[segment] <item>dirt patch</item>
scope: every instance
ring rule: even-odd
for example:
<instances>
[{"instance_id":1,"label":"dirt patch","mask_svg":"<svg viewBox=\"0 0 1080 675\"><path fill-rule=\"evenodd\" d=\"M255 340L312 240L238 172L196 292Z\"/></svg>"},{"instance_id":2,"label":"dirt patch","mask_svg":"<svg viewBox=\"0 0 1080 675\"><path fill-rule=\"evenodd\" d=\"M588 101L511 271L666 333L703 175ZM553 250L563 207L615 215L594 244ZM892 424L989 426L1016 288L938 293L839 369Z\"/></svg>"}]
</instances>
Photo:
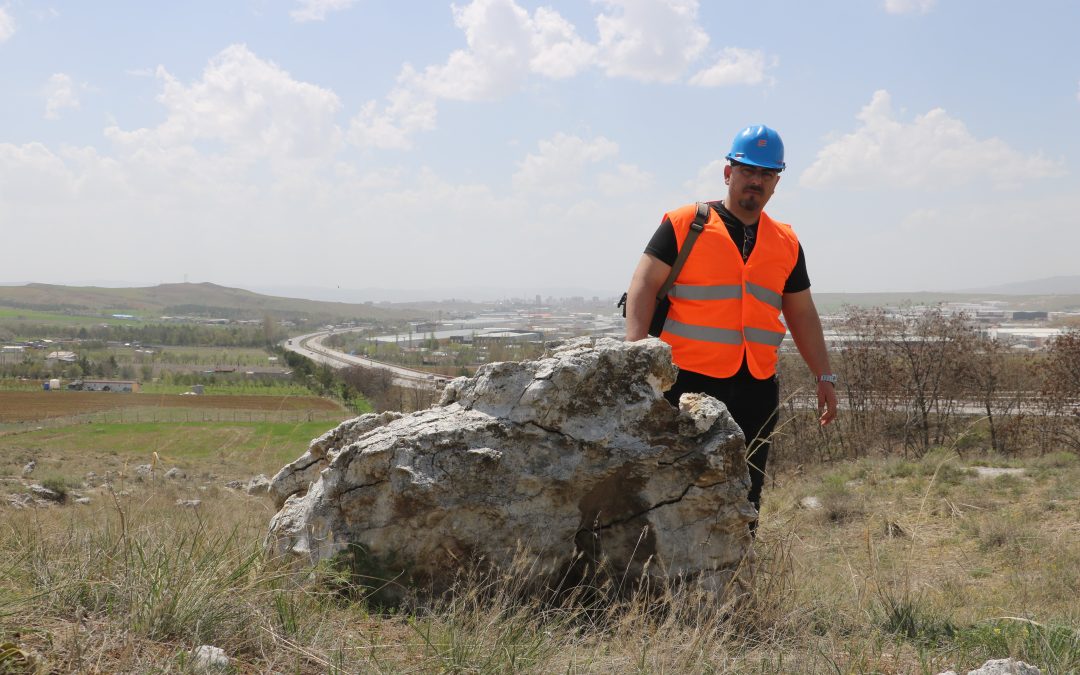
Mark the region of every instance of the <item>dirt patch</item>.
<instances>
[{"instance_id":1,"label":"dirt patch","mask_svg":"<svg viewBox=\"0 0 1080 675\"><path fill-rule=\"evenodd\" d=\"M1010 468L988 467L973 467L973 470L979 478L987 479L994 478L1004 475L1024 476L1026 472L1024 468Z\"/></svg>"}]
</instances>

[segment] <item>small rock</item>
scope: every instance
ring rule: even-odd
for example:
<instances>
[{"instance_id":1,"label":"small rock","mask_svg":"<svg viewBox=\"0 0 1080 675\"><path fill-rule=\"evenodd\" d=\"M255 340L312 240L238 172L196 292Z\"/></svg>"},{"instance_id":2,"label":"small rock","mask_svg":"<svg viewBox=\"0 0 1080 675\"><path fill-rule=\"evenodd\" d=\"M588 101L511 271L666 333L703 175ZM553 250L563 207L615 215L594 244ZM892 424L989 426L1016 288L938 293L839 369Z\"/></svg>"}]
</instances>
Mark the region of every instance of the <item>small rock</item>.
<instances>
[{"instance_id":1,"label":"small rock","mask_svg":"<svg viewBox=\"0 0 1080 675\"><path fill-rule=\"evenodd\" d=\"M21 493L17 494L10 494L7 498L8 502L13 508L20 509L29 508L33 503L33 498L28 494Z\"/></svg>"},{"instance_id":2,"label":"small rock","mask_svg":"<svg viewBox=\"0 0 1080 675\"><path fill-rule=\"evenodd\" d=\"M144 464L135 466L135 475L138 477L147 477L152 476L153 472L153 468L151 464Z\"/></svg>"},{"instance_id":3,"label":"small rock","mask_svg":"<svg viewBox=\"0 0 1080 675\"><path fill-rule=\"evenodd\" d=\"M201 504L201 500L197 499L178 499L176 501L176 505L181 507L188 508L197 508Z\"/></svg>"},{"instance_id":4,"label":"small rock","mask_svg":"<svg viewBox=\"0 0 1080 675\"><path fill-rule=\"evenodd\" d=\"M208 645L202 645L193 650L193 666L199 670L204 670L223 669L228 667L230 661L223 649Z\"/></svg>"},{"instance_id":5,"label":"small rock","mask_svg":"<svg viewBox=\"0 0 1080 675\"><path fill-rule=\"evenodd\" d=\"M59 503L66 501L66 495L62 493L55 491L38 484L32 484L29 489L33 496L44 500Z\"/></svg>"},{"instance_id":6,"label":"small rock","mask_svg":"<svg viewBox=\"0 0 1080 675\"><path fill-rule=\"evenodd\" d=\"M1006 659L990 660L984 663L980 668L968 671L966 675L1041 675L1040 669L1025 663L1021 661L1017 661L1011 658ZM957 671L951 670L940 672L938 675L958 675Z\"/></svg>"},{"instance_id":7,"label":"small rock","mask_svg":"<svg viewBox=\"0 0 1080 675\"><path fill-rule=\"evenodd\" d=\"M1021 476L1025 475L1025 469L1021 468L982 467L972 467L979 478L984 479L995 478L1004 475L1010 475Z\"/></svg>"},{"instance_id":8,"label":"small rock","mask_svg":"<svg viewBox=\"0 0 1080 675\"><path fill-rule=\"evenodd\" d=\"M270 479L262 473L250 479L245 488L246 494L264 493L268 492L270 485Z\"/></svg>"},{"instance_id":9,"label":"small rock","mask_svg":"<svg viewBox=\"0 0 1080 675\"><path fill-rule=\"evenodd\" d=\"M186 478L186 473L177 467L170 468L165 474L165 479L176 480Z\"/></svg>"},{"instance_id":10,"label":"small rock","mask_svg":"<svg viewBox=\"0 0 1080 675\"><path fill-rule=\"evenodd\" d=\"M32 459L23 467L21 475L25 478L29 476L34 470L36 466L36 460Z\"/></svg>"},{"instance_id":11,"label":"small rock","mask_svg":"<svg viewBox=\"0 0 1080 675\"><path fill-rule=\"evenodd\" d=\"M812 496L806 496L800 500L799 504L801 508L809 510L817 510L822 508L823 506L819 498Z\"/></svg>"},{"instance_id":12,"label":"small rock","mask_svg":"<svg viewBox=\"0 0 1080 675\"><path fill-rule=\"evenodd\" d=\"M1011 658L990 660L985 663L978 669L969 671L967 675L1041 675L1040 669L1021 661L1017 661Z\"/></svg>"},{"instance_id":13,"label":"small rock","mask_svg":"<svg viewBox=\"0 0 1080 675\"><path fill-rule=\"evenodd\" d=\"M74 500L75 504L88 505L92 502L90 499L86 497L79 497Z\"/></svg>"},{"instance_id":14,"label":"small rock","mask_svg":"<svg viewBox=\"0 0 1080 675\"><path fill-rule=\"evenodd\" d=\"M242 481L236 480L232 480L225 483L225 487L232 489L241 489L243 485Z\"/></svg>"}]
</instances>

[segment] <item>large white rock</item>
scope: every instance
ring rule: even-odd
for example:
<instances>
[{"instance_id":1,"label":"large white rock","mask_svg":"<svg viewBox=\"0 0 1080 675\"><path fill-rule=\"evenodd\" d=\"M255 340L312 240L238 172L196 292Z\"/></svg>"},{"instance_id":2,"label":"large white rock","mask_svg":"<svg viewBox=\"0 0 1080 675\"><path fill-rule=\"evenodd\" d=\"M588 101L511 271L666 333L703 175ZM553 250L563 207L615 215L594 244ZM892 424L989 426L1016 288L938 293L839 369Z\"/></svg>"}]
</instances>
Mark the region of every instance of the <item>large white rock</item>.
<instances>
[{"instance_id":1,"label":"large white rock","mask_svg":"<svg viewBox=\"0 0 1080 675\"><path fill-rule=\"evenodd\" d=\"M757 516L747 499L748 483L742 434L722 404L707 396L685 395L678 411L661 396L677 374L667 345L656 338L630 344L616 340L579 338L534 361L487 364L472 378L460 378L449 384L438 406L405 416L395 413L369 414L346 422L313 442L308 452L274 476L269 491L280 509L271 522L267 545L274 554L303 556L313 563L345 552L354 570L371 577L385 599L396 600L408 585L437 591L448 586L461 567L476 561L504 570L523 548L530 553L530 583L551 585L601 570L635 581L643 576L689 580L719 593L740 578L735 571L751 550L747 524Z\"/></svg>"}]
</instances>

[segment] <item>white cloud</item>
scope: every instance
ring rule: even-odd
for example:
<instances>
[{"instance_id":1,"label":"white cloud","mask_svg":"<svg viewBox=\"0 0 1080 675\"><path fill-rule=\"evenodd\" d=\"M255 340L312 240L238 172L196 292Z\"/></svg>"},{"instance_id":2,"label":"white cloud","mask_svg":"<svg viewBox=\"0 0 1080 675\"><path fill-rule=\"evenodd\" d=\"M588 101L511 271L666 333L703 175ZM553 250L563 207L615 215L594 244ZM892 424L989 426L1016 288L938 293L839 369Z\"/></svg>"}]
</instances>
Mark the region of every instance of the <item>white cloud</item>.
<instances>
[{"instance_id":1,"label":"white cloud","mask_svg":"<svg viewBox=\"0 0 1080 675\"><path fill-rule=\"evenodd\" d=\"M16 24L14 18L9 14L5 8L0 7L0 43L2 43L9 39L16 31Z\"/></svg>"},{"instance_id":2,"label":"white cloud","mask_svg":"<svg viewBox=\"0 0 1080 675\"><path fill-rule=\"evenodd\" d=\"M609 10L596 18L599 35L600 62L606 74L646 81L674 82L680 78L687 68L702 56L709 43L709 37L697 22L698 0L597 0Z\"/></svg>"},{"instance_id":3,"label":"white cloud","mask_svg":"<svg viewBox=\"0 0 1080 675\"><path fill-rule=\"evenodd\" d=\"M158 99L167 109L167 118L158 127L124 131L112 126L105 135L123 146L144 151L185 146L197 141L217 143L228 148L235 155L248 158L266 157L283 160L298 160L329 157L342 147L342 133L334 119L342 107L337 95L328 89L294 79L277 65L261 59L243 45L232 45L211 59L200 80L186 86L160 66L156 75L164 85Z\"/></svg>"},{"instance_id":4,"label":"white cloud","mask_svg":"<svg viewBox=\"0 0 1080 675\"><path fill-rule=\"evenodd\" d=\"M586 42L577 35L575 27L551 9L541 7L535 13L533 19L533 37L534 51L529 63L531 72L554 79L560 79L570 77L590 66L595 56L596 48Z\"/></svg>"},{"instance_id":5,"label":"white cloud","mask_svg":"<svg viewBox=\"0 0 1080 675\"><path fill-rule=\"evenodd\" d=\"M718 159L710 162L699 170L695 178L687 182L685 186L689 194L694 195L696 199L711 199L723 197L726 193L724 186L724 168L729 162L725 159Z\"/></svg>"},{"instance_id":6,"label":"white cloud","mask_svg":"<svg viewBox=\"0 0 1080 675\"><path fill-rule=\"evenodd\" d=\"M412 134L434 129L437 113L435 98L430 94L411 86L415 78L415 71L407 66L399 77L399 84L388 96L387 103L381 107L374 101L368 101L350 123L349 141L360 147L374 147L388 149L410 149Z\"/></svg>"},{"instance_id":7,"label":"white cloud","mask_svg":"<svg viewBox=\"0 0 1080 675\"><path fill-rule=\"evenodd\" d=\"M434 129L437 99L446 99L470 101L491 100L517 91L532 73L552 79L571 77L589 65L596 50L578 36L573 26L552 9L540 8L532 16L512 0L475 0L466 6L453 6L455 24L465 33L466 48L452 52L444 64L430 66L419 72L407 64L402 70L396 86L382 106L374 101L367 103L351 125L350 139L359 145L389 148L409 148L413 133Z\"/></svg>"},{"instance_id":8,"label":"white cloud","mask_svg":"<svg viewBox=\"0 0 1080 675\"><path fill-rule=\"evenodd\" d=\"M692 85L708 87L744 84L750 85L762 83L765 79L765 72L768 67L775 67L779 61L775 58L769 59L759 50L748 50L737 48L725 48L717 62L712 66L695 74L688 82Z\"/></svg>"},{"instance_id":9,"label":"white cloud","mask_svg":"<svg viewBox=\"0 0 1080 675\"><path fill-rule=\"evenodd\" d=\"M685 77L687 70L704 56L710 39L697 23L698 0L594 0L604 6L596 20L599 36L597 45L585 41L571 23L551 8L541 7L531 14L514 0L472 0L467 6L453 6L455 24L465 33L466 48L453 51L443 63L418 70L409 65L403 67L395 86L385 102L368 102L351 122L350 140L360 146L408 149L415 133L435 129L438 101L444 99L467 101L493 100L519 91L531 76L563 80L590 68L598 67L609 77L624 77L647 82L675 82ZM722 50L716 63L693 76L689 83L700 86L762 83L767 68L776 64L759 51L730 48Z\"/></svg>"},{"instance_id":10,"label":"white cloud","mask_svg":"<svg viewBox=\"0 0 1080 675\"><path fill-rule=\"evenodd\" d=\"M890 187L911 188L930 188L956 186L987 178L1000 187L1025 178L1035 178L1059 175L1064 171L1061 164L1029 151L1019 152L998 138L976 139L961 120L949 116L942 108L935 108L907 123L896 119L887 90L879 90L857 116L859 124L854 132L844 135L827 145L819 152L815 161L800 177L800 184L809 187L836 186L854 188Z\"/></svg>"},{"instance_id":11,"label":"white cloud","mask_svg":"<svg viewBox=\"0 0 1080 675\"><path fill-rule=\"evenodd\" d=\"M597 189L603 196L614 197L628 195L642 194L654 187L654 177L648 172L635 165L629 164L619 164L613 172L603 173L597 176Z\"/></svg>"},{"instance_id":12,"label":"white cloud","mask_svg":"<svg viewBox=\"0 0 1080 675\"><path fill-rule=\"evenodd\" d=\"M593 186L585 180L586 171L590 166L618 156L618 144L603 137L589 141L576 136L559 133L549 140L539 141L539 152L526 155L512 179L516 191L549 195L564 195L588 190Z\"/></svg>"},{"instance_id":13,"label":"white cloud","mask_svg":"<svg viewBox=\"0 0 1080 675\"><path fill-rule=\"evenodd\" d=\"M56 73L51 76L44 89L46 98L45 119L59 119L61 110L66 108L77 109L81 106L71 77L63 73Z\"/></svg>"},{"instance_id":14,"label":"white cloud","mask_svg":"<svg viewBox=\"0 0 1080 675\"><path fill-rule=\"evenodd\" d=\"M297 22L324 21L328 12L344 10L349 8L355 4L356 0L299 0L300 7L290 12L290 16Z\"/></svg>"},{"instance_id":15,"label":"white cloud","mask_svg":"<svg viewBox=\"0 0 1080 675\"><path fill-rule=\"evenodd\" d=\"M937 0L885 0L884 6L887 12L893 14L916 13L928 13L935 5Z\"/></svg>"}]
</instances>

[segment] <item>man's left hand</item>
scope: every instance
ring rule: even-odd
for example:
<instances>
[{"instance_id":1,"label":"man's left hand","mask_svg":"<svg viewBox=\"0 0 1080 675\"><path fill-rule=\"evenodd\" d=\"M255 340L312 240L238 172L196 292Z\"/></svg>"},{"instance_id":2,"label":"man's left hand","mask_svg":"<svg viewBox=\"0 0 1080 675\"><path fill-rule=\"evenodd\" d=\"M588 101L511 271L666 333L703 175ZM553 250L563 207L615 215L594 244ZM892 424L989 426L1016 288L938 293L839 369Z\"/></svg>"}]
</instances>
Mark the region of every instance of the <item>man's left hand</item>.
<instances>
[{"instance_id":1,"label":"man's left hand","mask_svg":"<svg viewBox=\"0 0 1080 675\"><path fill-rule=\"evenodd\" d=\"M818 408L819 416L819 424L823 427L831 423L835 419L837 412L838 400L835 387L832 383L826 382L818 382L817 387Z\"/></svg>"}]
</instances>

